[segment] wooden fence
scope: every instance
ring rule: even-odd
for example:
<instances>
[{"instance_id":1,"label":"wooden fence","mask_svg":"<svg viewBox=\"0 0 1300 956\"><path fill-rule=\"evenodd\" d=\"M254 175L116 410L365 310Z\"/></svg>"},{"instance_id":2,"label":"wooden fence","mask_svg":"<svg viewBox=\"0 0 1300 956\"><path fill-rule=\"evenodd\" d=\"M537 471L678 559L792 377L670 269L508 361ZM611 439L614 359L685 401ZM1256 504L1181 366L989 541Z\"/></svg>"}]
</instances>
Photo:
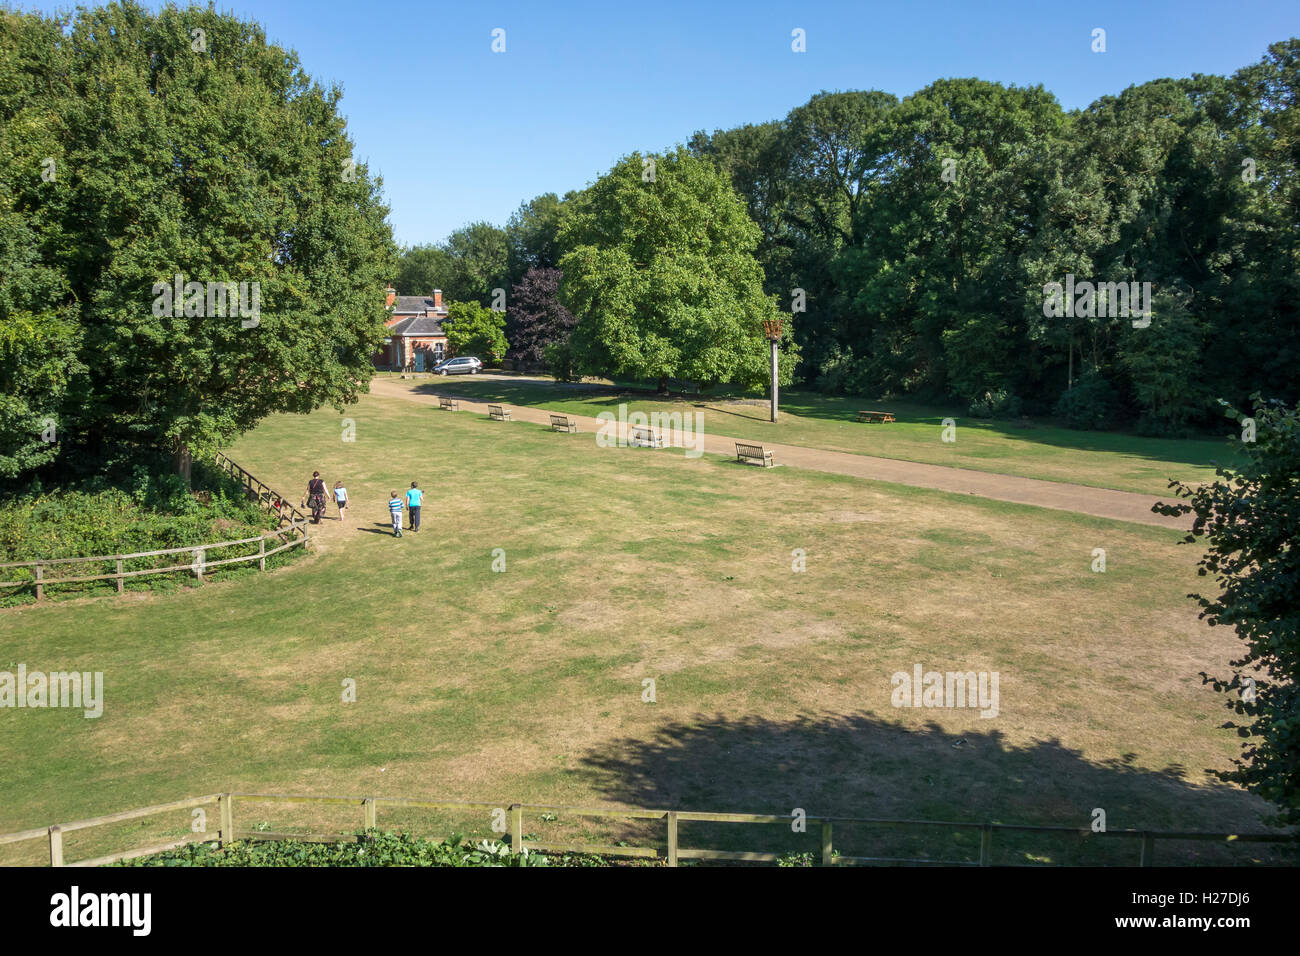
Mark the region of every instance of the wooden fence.
<instances>
[{"instance_id":1,"label":"wooden fence","mask_svg":"<svg viewBox=\"0 0 1300 956\"><path fill-rule=\"evenodd\" d=\"M511 851L531 850L664 859L669 867L684 859L760 862L777 862L785 854L767 851L729 851L683 847L678 828L683 821L792 826L794 815L718 813L620 808L585 808L543 805L473 803L400 798L226 793L201 796L64 824L0 835L0 846L29 840L48 839L50 866L97 866L155 854L196 842L228 842L241 839L331 842L357 839L357 833L293 833L241 828L235 826L235 803L356 807L361 810L360 830L378 829L380 808L473 811L487 818L496 811L508 810ZM1015 832L1066 835L1103 840L1130 840L1138 843L1136 866L1152 866L1157 841L1296 844L1299 834L1214 833L1198 831L1111 830L1095 832L1086 827L1042 826L817 816L803 818L808 832L820 834L820 861L822 865L869 865L876 864L992 866L995 834ZM163 812L215 806L219 823L217 834L193 832L180 839L73 862L65 860L62 841L65 833L138 819ZM839 824L890 829L941 828L980 831L979 855L977 861L894 858L835 854L833 847L834 828ZM582 817L664 821L666 842L662 853L656 846L562 844L525 840L523 828L524 812Z\"/></svg>"},{"instance_id":2,"label":"wooden fence","mask_svg":"<svg viewBox=\"0 0 1300 956\"><path fill-rule=\"evenodd\" d=\"M12 569L29 569L30 577L0 581L0 589L33 587L37 601L44 599L46 587L115 580L117 593L123 593L126 578L182 572L192 573L201 584L209 570L220 566L257 561L259 570L266 570L266 558L306 543L309 538L306 515L219 451L214 458L217 466L241 484L248 495L280 519L279 528L258 537L209 543L201 545L125 554L38 560L0 564L0 571L7 579ZM47 568L98 563L116 567L112 573L78 575L52 578L46 575ZM173 555L187 555L190 559L181 564L126 570L132 561L163 558ZM212 560L208 553L227 548L255 545L257 552Z\"/></svg>"}]
</instances>

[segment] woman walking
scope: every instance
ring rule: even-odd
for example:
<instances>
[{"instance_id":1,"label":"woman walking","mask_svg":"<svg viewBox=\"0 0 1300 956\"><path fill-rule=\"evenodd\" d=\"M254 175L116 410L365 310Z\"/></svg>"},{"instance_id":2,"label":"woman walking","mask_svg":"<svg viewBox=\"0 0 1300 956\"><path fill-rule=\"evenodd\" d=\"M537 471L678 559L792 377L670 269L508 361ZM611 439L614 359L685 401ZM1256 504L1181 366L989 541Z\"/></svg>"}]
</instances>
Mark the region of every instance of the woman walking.
<instances>
[{"instance_id":1,"label":"woman walking","mask_svg":"<svg viewBox=\"0 0 1300 956\"><path fill-rule=\"evenodd\" d=\"M325 511L327 504L326 485L318 472L314 472L312 478L309 482L304 504L309 504L312 512L313 523L319 524L321 516Z\"/></svg>"},{"instance_id":2,"label":"woman walking","mask_svg":"<svg viewBox=\"0 0 1300 956\"><path fill-rule=\"evenodd\" d=\"M342 481L340 481L335 483L333 490L334 496L339 513L339 521L344 522L348 503L347 491Z\"/></svg>"}]
</instances>

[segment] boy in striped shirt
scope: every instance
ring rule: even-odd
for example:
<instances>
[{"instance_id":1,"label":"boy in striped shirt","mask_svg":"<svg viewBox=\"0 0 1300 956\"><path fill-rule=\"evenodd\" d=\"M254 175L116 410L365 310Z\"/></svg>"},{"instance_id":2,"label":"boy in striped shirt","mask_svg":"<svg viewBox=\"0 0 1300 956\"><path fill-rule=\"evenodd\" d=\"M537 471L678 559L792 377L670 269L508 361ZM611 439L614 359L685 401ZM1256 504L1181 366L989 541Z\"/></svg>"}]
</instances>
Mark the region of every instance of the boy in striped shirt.
<instances>
[{"instance_id":1,"label":"boy in striped shirt","mask_svg":"<svg viewBox=\"0 0 1300 956\"><path fill-rule=\"evenodd\" d=\"M404 502L399 496L397 491L393 490L390 494L389 508L392 521L394 536L398 538L402 537L402 526L403 508Z\"/></svg>"}]
</instances>

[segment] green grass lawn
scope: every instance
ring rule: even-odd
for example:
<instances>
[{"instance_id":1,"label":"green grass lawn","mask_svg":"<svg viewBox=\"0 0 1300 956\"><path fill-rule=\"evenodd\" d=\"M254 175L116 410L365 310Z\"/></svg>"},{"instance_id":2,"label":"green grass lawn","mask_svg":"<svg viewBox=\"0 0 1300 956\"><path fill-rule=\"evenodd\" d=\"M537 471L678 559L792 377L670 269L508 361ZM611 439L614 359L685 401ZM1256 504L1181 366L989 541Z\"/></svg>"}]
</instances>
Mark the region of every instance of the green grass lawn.
<instances>
[{"instance_id":1,"label":"green grass lawn","mask_svg":"<svg viewBox=\"0 0 1300 956\"><path fill-rule=\"evenodd\" d=\"M1115 432L1078 431L1042 423L1028 427L1018 422L978 420L965 415L961 411L905 402L831 396L813 392L790 390L782 393L779 422L770 423L767 400L728 395L695 400L708 410L708 429L738 438L782 443L1151 494L1166 494L1170 477L1193 483L1213 480L1215 463L1235 462L1235 450L1227 437L1232 428L1225 422L1224 439L1160 439ZM692 405L659 399L645 393L574 387L535 381L426 376L409 383L413 388L485 401L538 406L564 413L593 416L627 401L630 409L649 412L690 409ZM856 422L858 409L892 410L898 421L882 425ZM958 426L956 442L940 441L943 419L951 416Z\"/></svg>"},{"instance_id":2,"label":"green grass lawn","mask_svg":"<svg viewBox=\"0 0 1300 956\"><path fill-rule=\"evenodd\" d=\"M338 413L274 417L229 450L233 458L272 486L296 496L313 470L347 483L354 505L347 526L329 522L309 557L281 570L172 593L69 602L0 612L0 669L103 671L104 715L95 721L68 710L0 710L0 831L7 832L215 791L420 796L462 800L817 814L1087 826L1094 808L1105 808L1110 828L1258 829L1262 803L1206 776L1205 768L1226 768L1240 745L1198 672L1226 673L1236 639L1197 620L1195 551L1166 530L786 468L763 470L670 450L596 449L592 434L568 435L369 395L350 411L356 441L345 441ZM986 720L970 709L893 708L891 674L923 668L1000 673L999 715ZM977 832L944 842L846 829L837 841L844 853L959 855L978 845ZM814 850L817 836L683 825L683 843ZM387 532L386 496L415 479L427 492L423 531L395 540ZM1084 846L1026 839L1002 845L1000 862L1092 860ZM563 817L526 826L576 837L637 835ZM490 835L489 820L410 818L408 824ZM90 856L108 836L69 834L68 858ZM0 847L0 860L39 860L42 844ZM1182 846L1169 859L1219 860L1208 847ZM159 833L185 833L188 813L161 821ZM1107 549L1107 572L1090 571L1096 547ZM356 681L356 703L341 702L343 681ZM1136 860L1136 845L1124 844L1111 859ZM1103 453L1076 448L1055 450L1087 460ZM646 678L655 680L655 702L643 701ZM1232 860L1266 852L1238 846ZM807 570L792 570L800 548Z\"/></svg>"}]
</instances>

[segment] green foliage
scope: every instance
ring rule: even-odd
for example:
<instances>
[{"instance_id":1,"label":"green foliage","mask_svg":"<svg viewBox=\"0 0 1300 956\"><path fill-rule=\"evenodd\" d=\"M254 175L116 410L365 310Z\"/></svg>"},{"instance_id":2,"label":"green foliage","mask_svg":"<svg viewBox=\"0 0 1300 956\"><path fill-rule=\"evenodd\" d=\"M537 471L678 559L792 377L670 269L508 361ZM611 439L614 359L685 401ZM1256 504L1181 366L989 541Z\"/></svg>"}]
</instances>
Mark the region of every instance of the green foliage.
<instances>
[{"instance_id":1,"label":"green foliage","mask_svg":"<svg viewBox=\"0 0 1300 956\"><path fill-rule=\"evenodd\" d=\"M371 355L384 337L382 288L395 271L394 248L378 181L353 163L338 88L323 88L304 73L295 54L268 42L262 28L210 8L165 6L155 14L132 0L81 10L66 24L4 12L0 44L5 80L0 96L0 243L18 259L4 257L5 321L18 317L28 330L7 338L38 360L34 371L16 383L20 405L9 402L1 414L29 435L28 420L55 405L62 451L101 461L115 447L190 447L198 454L222 445L271 413L350 404L364 388ZM257 316L193 314L207 308L184 308L176 316L158 308L159 287L181 273L185 282L256 282L261 298ZM34 408L29 397L40 379L54 379L53 401ZM3 455L29 468L32 454L6 446ZM54 179L43 181L38 156L54 160ZM11 227L13 208L30 228L26 234ZM193 47L197 29L205 31L203 49Z\"/></svg>"},{"instance_id":2,"label":"green foliage","mask_svg":"<svg viewBox=\"0 0 1300 956\"><path fill-rule=\"evenodd\" d=\"M968 406L968 412L972 417L986 419L1014 418L1021 416L1022 404L1019 398L1003 389L987 391L971 400Z\"/></svg>"},{"instance_id":3,"label":"green foliage","mask_svg":"<svg viewBox=\"0 0 1300 956\"><path fill-rule=\"evenodd\" d=\"M1208 549L1199 564L1198 574L1213 577L1221 592L1213 598L1194 595L1208 624L1233 626L1247 650L1230 665L1238 671L1232 677L1201 677L1227 696L1225 706L1238 718L1225 723L1243 739L1243 752L1232 771L1217 773L1221 779L1240 784L1278 806L1282 823L1300 824L1300 548L1300 409L1255 397L1254 441L1242 441L1245 463L1231 470L1220 468L1215 483L1193 486L1170 482L1184 503L1156 505L1153 510L1165 514L1195 514L1187 544L1205 540ZM1227 413L1247 435L1248 418L1229 407Z\"/></svg>"},{"instance_id":4,"label":"green foliage","mask_svg":"<svg viewBox=\"0 0 1300 956\"><path fill-rule=\"evenodd\" d=\"M62 558L105 556L196 546L258 537L279 524L278 520L246 497L241 487L218 470L199 463L195 470L196 483L204 490L193 493L180 476L138 465L130 476L113 485L99 478L81 487L43 489L37 484L0 504L0 563ZM124 572L188 564L186 556L164 555L127 560ZM113 573L117 569L113 560L47 571L48 577ZM51 591L52 596L89 593L114 588L113 582L65 585ZM216 549L207 555L210 561L258 553L256 543ZM163 577L148 575L126 580L129 589L148 589L169 586ZM28 589L6 589L0 596L0 604L22 603L34 597ZM31 579L29 568L10 571L8 580ZM227 570L214 569L212 577L248 569L243 565L230 565ZM274 555L268 562L271 567L288 559L287 555Z\"/></svg>"},{"instance_id":5,"label":"green foliage","mask_svg":"<svg viewBox=\"0 0 1300 956\"><path fill-rule=\"evenodd\" d=\"M560 244L570 250L562 260L561 300L578 321L567 344L578 373L660 381L661 388L670 377L713 383L729 382L757 387L768 378L768 347L760 321L779 317L775 301L762 293L762 272L752 255L759 234L727 180L711 165L680 149L664 156L644 158L655 163L651 177L640 153L625 158L572 203L561 230ZM784 333L789 360L781 364L782 383L791 381L795 358L788 321Z\"/></svg>"},{"instance_id":6,"label":"green foliage","mask_svg":"<svg viewBox=\"0 0 1300 956\"><path fill-rule=\"evenodd\" d=\"M416 245L402 250L396 276L392 283L399 295L428 296L436 289L446 290L442 284L450 280L452 273L451 257L444 248L436 245Z\"/></svg>"},{"instance_id":7,"label":"green foliage","mask_svg":"<svg viewBox=\"0 0 1300 956\"><path fill-rule=\"evenodd\" d=\"M583 854L544 854L524 848L519 854L512 854L510 846L494 840L473 841L454 835L442 842L435 842L406 834L371 830L351 842L313 843L298 841L237 841L222 847L215 843L197 843L151 856L123 862L119 866L230 867L527 867L547 866L584 867L611 865L601 858Z\"/></svg>"},{"instance_id":8,"label":"green foliage","mask_svg":"<svg viewBox=\"0 0 1300 956\"><path fill-rule=\"evenodd\" d=\"M447 305L448 313L442 324L452 355L473 355L480 358L487 365L498 365L505 355L508 346L504 333L505 315L473 302L454 302Z\"/></svg>"},{"instance_id":9,"label":"green foliage","mask_svg":"<svg viewBox=\"0 0 1300 956\"><path fill-rule=\"evenodd\" d=\"M1069 428L1089 430L1103 430L1114 425L1119 410L1118 395L1114 387L1103 374L1089 369L1070 388L1062 394L1054 409L1054 414L1063 420Z\"/></svg>"}]
</instances>

